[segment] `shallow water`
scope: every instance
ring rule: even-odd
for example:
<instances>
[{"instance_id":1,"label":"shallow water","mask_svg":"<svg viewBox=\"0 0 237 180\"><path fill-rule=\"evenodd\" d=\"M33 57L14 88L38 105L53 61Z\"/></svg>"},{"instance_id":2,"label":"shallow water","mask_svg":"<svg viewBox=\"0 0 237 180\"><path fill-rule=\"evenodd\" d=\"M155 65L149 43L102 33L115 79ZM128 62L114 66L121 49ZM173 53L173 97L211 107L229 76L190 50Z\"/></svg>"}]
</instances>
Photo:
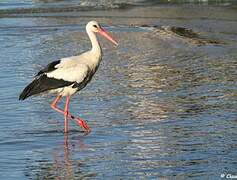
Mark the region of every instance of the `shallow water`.
<instances>
[{"instance_id":1,"label":"shallow water","mask_svg":"<svg viewBox=\"0 0 237 180\"><path fill-rule=\"evenodd\" d=\"M67 179L153 179L161 178L168 179L178 178L183 179L191 178L198 179L217 179L222 174L236 174L237 161L236 154L237 140L236 122L237 118L236 107L236 95L237 23L237 12L234 4L206 5L178 4L156 4L149 7L150 3L117 7L113 4L107 8L101 6L93 11L79 8L88 8L90 1L84 1L84 6L75 7L75 1L70 1L69 5L74 8L58 12L65 7L62 0L53 12L51 8L55 3L25 1L19 4L10 1L0 13L0 57L1 63L0 70L0 107L1 111L0 120L0 175L1 179L48 179L52 178ZM84 27L87 22L93 19L99 21L118 40L120 45L116 49L100 37L104 54L102 63L92 82L82 91L72 98L70 109L72 114L77 115L86 120L93 131L86 136L75 124L71 123L69 136L63 136L63 117L48 107L54 97L34 97L22 102L18 101L18 95L24 87L43 66L54 60L76 54L88 49L90 45L85 33ZM160 32L154 27L173 26L189 28L206 38L220 41L220 44L197 44L187 38L173 34ZM36 10L43 7L49 8L45 10ZM21 11L21 6L28 10Z\"/></svg>"}]
</instances>

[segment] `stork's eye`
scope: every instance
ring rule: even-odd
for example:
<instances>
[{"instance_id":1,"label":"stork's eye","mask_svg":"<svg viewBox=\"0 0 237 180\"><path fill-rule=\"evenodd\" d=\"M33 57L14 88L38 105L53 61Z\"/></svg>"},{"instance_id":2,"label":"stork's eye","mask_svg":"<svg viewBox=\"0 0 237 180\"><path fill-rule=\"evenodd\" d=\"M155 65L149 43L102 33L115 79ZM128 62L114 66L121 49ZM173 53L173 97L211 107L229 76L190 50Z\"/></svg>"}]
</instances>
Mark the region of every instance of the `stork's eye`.
<instances>
[{"instance_id":1,"label":"stork's eye","mask_svg":"<svg viewBox=\"0 0 237 180\"><path fill-rule=\"evenodd\" d=\"M93 27L98 28L97 25L93 25Z\"/></svg>"}]
</instances>

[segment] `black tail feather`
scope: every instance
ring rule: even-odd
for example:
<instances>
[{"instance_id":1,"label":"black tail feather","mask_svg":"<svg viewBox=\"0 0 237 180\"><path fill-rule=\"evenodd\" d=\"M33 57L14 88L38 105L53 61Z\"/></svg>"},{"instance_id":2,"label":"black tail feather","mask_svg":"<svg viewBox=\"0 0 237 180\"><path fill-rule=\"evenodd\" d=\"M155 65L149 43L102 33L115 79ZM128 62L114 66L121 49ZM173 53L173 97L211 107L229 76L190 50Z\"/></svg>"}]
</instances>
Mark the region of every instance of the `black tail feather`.
<instances>
[{"instance_id":1,"label":"black tail feather","mask_svg":"<svg viewBox=\"0 0 237 180\"><path fill-rule=\"evenodd\" d=\"M46 91L63 87L68 86L73 84L74 82L65 81L61 79L50 78L45 75L41 75L41 76L32 81L29 85L25 87L25 88L22 92L19 97L19 100L23 100L33 95L41 93Z\"/></svg>"},{"instance_id":2,"label":"black tail feather","mask_svg":"<svg viewBox=\"0 0 237 180\"><path fill-rule=\"evenodd\" d=\"M25 87L24 89L21 93L19 97L19 100L23 100L27 98L32 95L36 94L36 90L39 79L35 79L35 80Z\"/></svg>"}]
</instances>

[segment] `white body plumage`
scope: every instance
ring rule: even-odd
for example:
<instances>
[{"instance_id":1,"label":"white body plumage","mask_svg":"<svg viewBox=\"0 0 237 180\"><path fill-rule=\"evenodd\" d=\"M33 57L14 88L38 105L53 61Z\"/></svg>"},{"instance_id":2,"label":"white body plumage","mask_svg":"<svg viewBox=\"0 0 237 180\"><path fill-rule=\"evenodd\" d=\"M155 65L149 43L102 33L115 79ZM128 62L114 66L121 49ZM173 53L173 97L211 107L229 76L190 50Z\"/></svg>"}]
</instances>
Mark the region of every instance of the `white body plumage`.
<instances>
[{"instance_id":1,"label":"white body plumage","mask_svg":"<svg viewBox=\"0 0 237 180\"><path fill-rule=\"evenodd\" d=\"M89 76L93 76L97 69L100 63L101 59L101 51L92 51L92 50L84 53L78 56L74 56L66 58L61 59L61 63L55 66L56 70L52 71L53 72L46 73L47 77L55 78L56 79L60 79L71 82L77 82L78 84L82 82ZM73 84L71 85L60 88L54 89L49 91L49 93L56 93L65 96L71 95L77 92L80 89L74 88L73 89Z\"/></svg>"}]
</instances>

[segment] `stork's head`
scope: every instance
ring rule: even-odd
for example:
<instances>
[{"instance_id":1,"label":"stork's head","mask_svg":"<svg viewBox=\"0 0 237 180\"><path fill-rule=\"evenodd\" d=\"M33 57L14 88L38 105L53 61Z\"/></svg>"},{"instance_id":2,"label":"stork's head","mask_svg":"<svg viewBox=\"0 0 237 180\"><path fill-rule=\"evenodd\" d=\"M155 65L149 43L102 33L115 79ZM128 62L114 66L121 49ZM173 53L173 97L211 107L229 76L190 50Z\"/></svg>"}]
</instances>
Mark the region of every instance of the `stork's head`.
<instances>
[{"instance_id":1,"label":"stork's head","mask_svg":"<svg viewBox=\"0 0 237 180\"><path fill-rule=\"evenodd\" d=\"M98 22L94 21L90 21L86 26L87 33L88 32L90 32L99 33L99 34L107 39L117 46L118 44L106 31L102 28Z\"/></svg>"}]
</instances>

